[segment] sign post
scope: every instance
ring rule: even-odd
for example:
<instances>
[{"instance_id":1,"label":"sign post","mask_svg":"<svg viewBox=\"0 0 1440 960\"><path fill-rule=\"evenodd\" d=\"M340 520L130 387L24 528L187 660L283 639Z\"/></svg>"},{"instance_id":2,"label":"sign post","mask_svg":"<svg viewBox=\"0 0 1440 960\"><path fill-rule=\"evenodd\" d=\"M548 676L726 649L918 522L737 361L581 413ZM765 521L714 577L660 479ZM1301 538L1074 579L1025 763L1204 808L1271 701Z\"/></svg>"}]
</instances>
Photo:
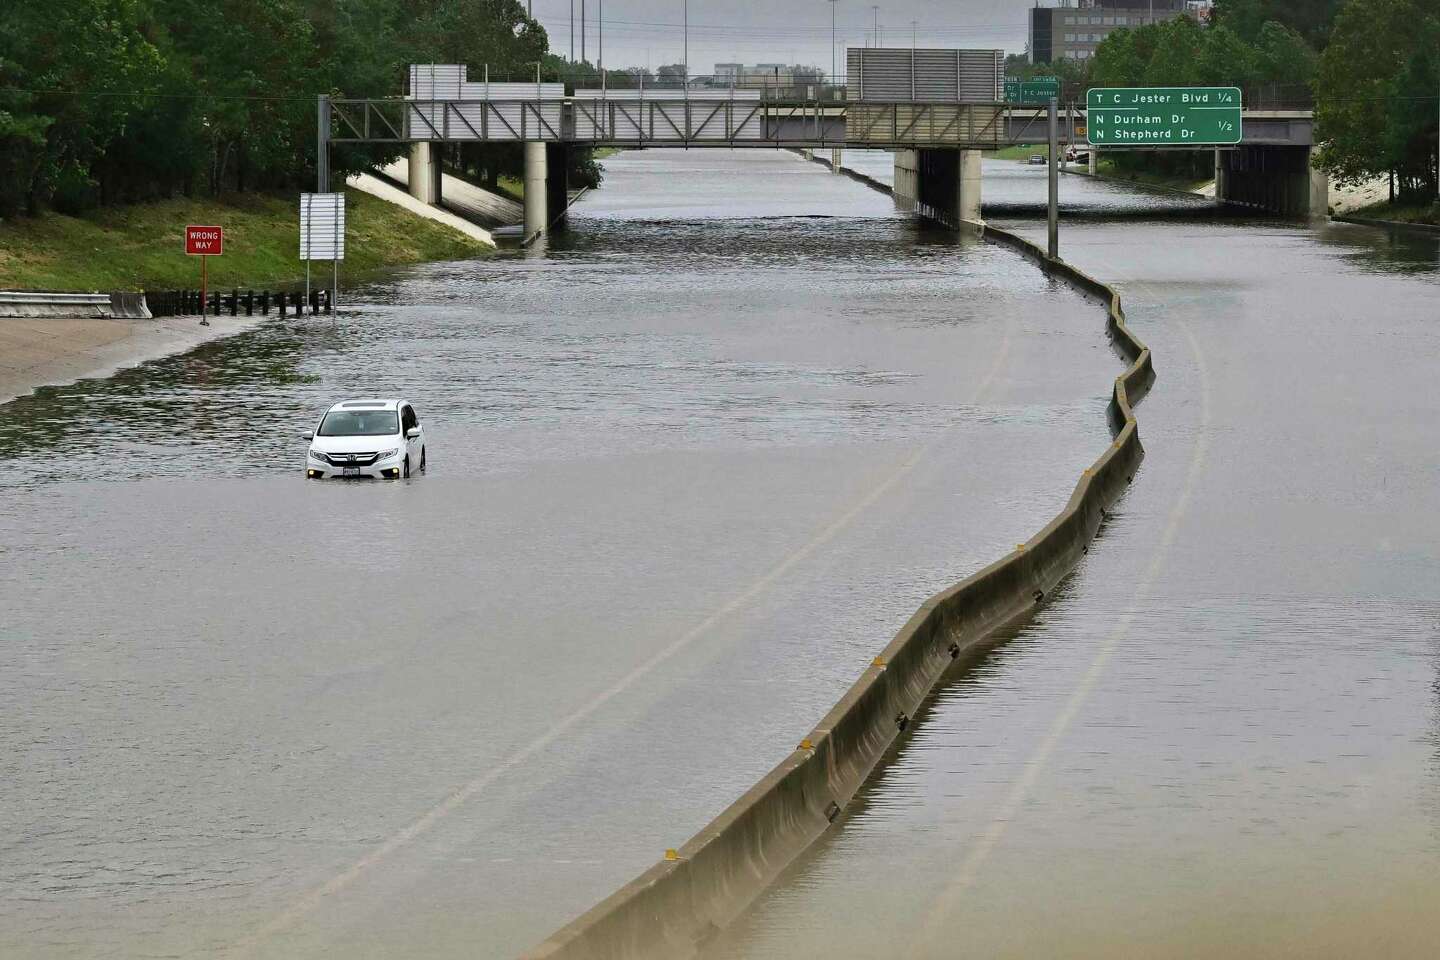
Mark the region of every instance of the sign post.
<instances>
[{"instance_id":1,"label":"sign post","mask_svg":"<svg viewBox=\"0 0 1440 960\"><path fill-rule=\"evenodd\" d=\"M187 255L200 257L202 266L201 279L201 305L202 325L208 325L208 278L207 263L208 257L222 255L224 243L223 227L219 226L187 225L185 232L185 251Z\"/></svg>"},{"instance_id":2,"label":"sign post","mask_svg":"<svg viewBox=\"0 0 1440 960\"><path fill-rule=\"evenodd\" d=\"M1241 91L1234 87L1137 88L1091 88L1087 94L1087 138L1090 145L1112 147L1222 146L1239 144L1242 138L1242 112Z\"/></svg>"},{"instance_id":3,"label":"sign post","mask_svg":"<svg viewBox=\"0 0 1440 960\"><path fill-rule=\"evenodd\" d=\"M1049 149L1048 166L1048 190L1047 223L1048 255L1050 260L1059 260L1058 166L1059 136L1058 101L1052 98L1048 104L1047 110Z\"/></svg>"},{"instance_id":4,"label":"sign post","mask_svg":"<svg viewBox=\"0 0 1440 960\"><path fill-rule=\"evenodd\" d=\"M300 258L306 261L308 297L309 260L330 260L332 264L332 289L330 302L331 312L335 310L338 300L338 262L344 259L345 245L345 206L343 193L309 193L301 195L300 212Z\"/></svg>"}]
</instances>

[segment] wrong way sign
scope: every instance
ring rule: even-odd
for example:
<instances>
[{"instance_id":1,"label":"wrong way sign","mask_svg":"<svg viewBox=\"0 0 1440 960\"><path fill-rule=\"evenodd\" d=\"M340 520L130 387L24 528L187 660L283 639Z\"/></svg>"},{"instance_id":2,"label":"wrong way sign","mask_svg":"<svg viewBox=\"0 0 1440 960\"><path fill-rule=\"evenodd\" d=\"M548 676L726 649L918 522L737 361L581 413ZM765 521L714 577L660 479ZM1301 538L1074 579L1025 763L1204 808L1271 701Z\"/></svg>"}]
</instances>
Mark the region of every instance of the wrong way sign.
<instances>
[{"instance_id":1,"label":"wrong way sign","mask_svg":"<svg viewBox=\"0 0 1440 960\"><path fill-rule=\"evenodd\" d=\"M196 256L209 256L222 255L224 240L222 226L188 225L185 229L185 251L187 255Z\"/></svg>"}]
</instances>

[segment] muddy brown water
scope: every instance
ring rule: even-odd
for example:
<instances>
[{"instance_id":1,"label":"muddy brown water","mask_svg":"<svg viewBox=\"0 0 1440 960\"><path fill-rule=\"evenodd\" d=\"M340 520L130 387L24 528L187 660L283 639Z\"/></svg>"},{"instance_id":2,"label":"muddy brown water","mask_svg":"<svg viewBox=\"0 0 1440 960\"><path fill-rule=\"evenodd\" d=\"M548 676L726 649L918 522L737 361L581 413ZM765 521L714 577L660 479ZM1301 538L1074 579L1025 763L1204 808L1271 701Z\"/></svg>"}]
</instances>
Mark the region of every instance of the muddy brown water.
<instances>
[{"instance_id":1,"label":"muddy brown water","mask_svg":"<svg viewBox=\"0 0 1440 960\"><path fill-rule=\"evenodd\" d=\"M1080 469L1107 440L1104 405L1117 364L1093 307L1008 251L922 230L874 192L783 152L628 152L607 161L607 183L577 208L572 232L541 253L420 267L349 294L343 317L278 320L182 356L5 404L0 427L0 875L0 956L28 958L512 956L679 845L789 751L923 600L1029 536L1062 506ZM320 484L303 481L303 433L329 402L356 394L404 395L418 406L431 441L429 474L406 483Z\"/></svg>"},{"instance_id":2,"label":"muddy brown water","mask_svg":"<svg viewBox=\"0 0 1440 960\"><path fill-rule=\"evenodd\" d=\"M1138 412L1148 459L1078 574L1016 639L954 679L833 833L709 952L707 958L1359 956L1432 957L1440 932L1440 492L1440 238L1344 225L1304 225L1210 211L1208 202L1065 177L1062 253L1075 264L1120 288L1132 327L1154 348L1158 382ZM1044 169L986 162L987 216L1043 243ZM854 165L883 176L886 157L857 157Z\"/></svg>"}]
</instances>

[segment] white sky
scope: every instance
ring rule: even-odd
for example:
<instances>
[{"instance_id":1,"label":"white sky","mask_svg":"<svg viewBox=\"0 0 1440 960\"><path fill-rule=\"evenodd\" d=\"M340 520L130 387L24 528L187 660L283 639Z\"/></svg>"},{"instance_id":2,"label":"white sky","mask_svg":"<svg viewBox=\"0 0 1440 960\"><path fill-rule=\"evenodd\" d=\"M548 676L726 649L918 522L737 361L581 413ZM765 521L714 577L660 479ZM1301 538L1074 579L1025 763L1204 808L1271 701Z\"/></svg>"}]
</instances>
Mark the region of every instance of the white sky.
<instances>
[{"instance_id":1,"label":"white sky","mask_svg":"<svg viewBox=\"0 0 1440 960\"><path fill-rule=\"evenodd\" d=\"M708 75L716 62L776 62L810 64L830 71L831 3L826 0L688 0L690 75ZM838 48L871 44L877 4L882 46L910 47L913 29L919 47L1000 47L1011 53L1023 52L1028 29L1028 10L1035 0L873 0L840 0L834 5ZM588 30L586 53L591 62L597 61L600 11L604 17L604 60L607 67L651 66L682 61L685 0L583 0ZM566 55L570 46L571 0L530 0L534 14L550 34L552 51ZM574 0L575 56L580 57L580 0Z\"/></svg>"}]
</instances>

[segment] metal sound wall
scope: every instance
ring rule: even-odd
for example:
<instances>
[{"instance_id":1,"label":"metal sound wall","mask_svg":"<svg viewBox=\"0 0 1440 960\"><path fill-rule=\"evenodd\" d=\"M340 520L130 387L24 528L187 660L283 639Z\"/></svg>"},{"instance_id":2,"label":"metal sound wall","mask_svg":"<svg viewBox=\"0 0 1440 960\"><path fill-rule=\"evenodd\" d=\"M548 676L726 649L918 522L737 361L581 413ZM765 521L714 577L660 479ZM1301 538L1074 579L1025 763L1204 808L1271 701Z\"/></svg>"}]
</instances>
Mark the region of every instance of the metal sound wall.
<instances>
[{"instance_id":1,"label":"metal sound wall","mask_svg":"<svg viewBox=\"0 0 1440 960\"><path fill-rule=\"evenodd\" d=\"M854 101L938 103L994 103L1003 101L1003 73L1004 51L997 49L954 49L850 48L847 52L847 99Z\"/></svg>"},{"instance_id":2,"label":"metal sound wall","mask_svg":"<svg viewBox=\"0 0 1440 960\"><path fill-rule=\"evenodd\" d=\"M417 101L455 101L430 103L409 108L410 136L416 139L479 140L561 140L562 102L566 97L564 83L469 81L465 65L415 64L409 67L409 99Z\"/></svg>"}]
</instances>

